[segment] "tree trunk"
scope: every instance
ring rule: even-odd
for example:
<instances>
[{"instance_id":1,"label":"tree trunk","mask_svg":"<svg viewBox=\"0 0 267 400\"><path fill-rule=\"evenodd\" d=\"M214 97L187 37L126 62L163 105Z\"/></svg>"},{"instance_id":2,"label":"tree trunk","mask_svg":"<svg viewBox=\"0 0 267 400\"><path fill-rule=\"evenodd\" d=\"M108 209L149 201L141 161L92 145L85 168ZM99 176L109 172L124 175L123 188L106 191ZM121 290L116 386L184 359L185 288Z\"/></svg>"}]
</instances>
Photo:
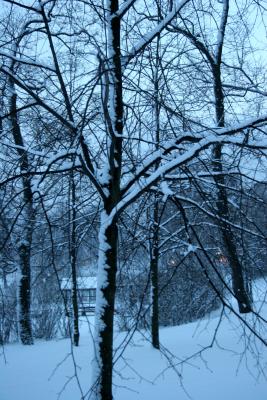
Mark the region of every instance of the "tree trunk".
<instances>
[{"instance_id":1,"label":"tree trunk","mask_svg":"<svg viewBox=\"0 0 267 400\"><path fill-rule=\"evenodd\" d=\"M71 266L72 288L72 297L73 319L73 330L74 328L73 337L73 342L75 346L79 346L79 339L80 335L79 330L79 317L78 302L77 279L77 258L76 227L76 203L75 184L73 171L71 171L70 178L70 200L71 198L70 205L70 223L71 227L70 231L70 254Z\"/></svg>"},{"instance_id":2,"label":"tree trunk","mask_svg":"<svg viewBox=\"0 0 267 400\"><path fill-rule=\"evenodd\" d=\"M243 275L242 266L239 259L236 245L234 235L229 224L227 222L230 218L230 214L228 205L227 192L225 188L226 183L223 175L222 156L222 146L218 144L214 146L213 153L213 161L214 171L221 173L214 178L217 186L217 210L222 222L220 223L222 235L225 248L227 252L232 274L232 281L233 291L238 304L240 313L247 313L252 311L252 310L249 298L246 292ZM218 127L225 127L224 108L224 98L221 80L221 73L219 65L213 65L214 89L216 114L216 119Z\"/></svg>"},{"instance_id":3,"label":"tree trunk","mask_svg":"<svg viewBox=\"0 0 267 400\"><path fill-rule=\"evenodd\" d=\"M101 221L102 220L99 236L99 262L98 267L96 317L96 323L95 346L96 356L94 368L94 378L93 383L95 386L94 390L96 400L112 400L112 381L113 359L113 334L114 310L116 287L117 257L118 231L117 222L106 223L107 215L103 210Z\"/></svg>"},{"instance_id":4,"label":"tree trunk","mask_svg":"<svg viewBox=\"0 0 267 400\"><path fill-rule=\"evenodd\" d=\"M159 310L158 287L158 273L159 251L159 206L157 196L156 196L153 207L153 215L152 238L151 261L150 265L151 279L151 299L152 305L151 303L152 308L151 317L151 330L152 344L154 348L158 349L160 348L159 337Z\"/></svg>"},{"instance_id":5,"label":"tree trunk","mask_svg":"<svg viewBox=\"0 0 267 400\"><path fill-rule=\"evenodd\" d=\"M152 346L157 349L160 349L159 336L159 319L158 278L159 252L159 200L157 192L154 197L152 221L152 242L150 270L151 276L151 308L152 306L151 315L151 330ZM160 146L160 111L159 88L160 44L160 35L158 35L156 39L156 63L154 73L154 122L155 123L153 135L155 135L156 150L159 150ZM158 161L155 166L155 169L158 169L160 165Z\"/></svg>"},{"instance_id":6,"label":"tree trunk","mask_svg":"<svg viewBox=\"0 0 267 400\"><path fill-rule=\"evenodd\" d=\"M23 193L23 209L21 213L20 222L21 227L20 238L18 245L18 252L20 263L20 278L18 298L19 306L19 319L20 337L22 344L29 345L33 344L32 328L31 323L31 267L30 263L31 253L31 246L35 214L33 206L33 195L31 187L31 181L29 176L23 175L22 179ZM24 175L29 169L29 162L27 153L24 149L24 143L18 120L17 111L17 97L13 80L10 77L9 86L11 94L10 99L10 116L13 138L15 143L18 147L17 152L19 156L19 162L20 170Z\"/></svg>"},{"instance_id":7,"label":"tree trunk","mask_svg":"<svg viewBox=\"0 0 267 400\"><path fill-rule=\"evenodd\" d=\"M20 265L21 273L19 287L19 294L18 298L19 304L19 327L20 339L23 345L32 345L33 341L31 321L31 280L30 257L30 250L29 245L26 241L25 243L21 242L18 250L20 259Z\"/></svg>"},{"instance_id":8,"label":"tree trunk","mask_svg":"<svg viewBox=\"0 0 267 400\"><path fill-rule=\"evenodd\" d=\"M99 235L99 253L97 287L96 316L95 329L95 356L93 372L93 386L94 398L98 400L112 400L113 344L113 335L114 309L116 289L117 256L118 234L116 207L120 199L121 166L122 150L123 116L122 85L121 51L120 48L120 19L116 14L118 10L118 0L111 1L107 0L106 5L107 35L108 39L107 47L108 51L108 85L103 86L107 90L108 100L108 105L106 110L108 133L109 138L107 155L108 153L107 169L105 165L102 180L102 184L106 198L103 200L104 204L104 210L101 216L101 221ZM113 212L112 218L109 216Z\"/></svg>"}]
</instances>

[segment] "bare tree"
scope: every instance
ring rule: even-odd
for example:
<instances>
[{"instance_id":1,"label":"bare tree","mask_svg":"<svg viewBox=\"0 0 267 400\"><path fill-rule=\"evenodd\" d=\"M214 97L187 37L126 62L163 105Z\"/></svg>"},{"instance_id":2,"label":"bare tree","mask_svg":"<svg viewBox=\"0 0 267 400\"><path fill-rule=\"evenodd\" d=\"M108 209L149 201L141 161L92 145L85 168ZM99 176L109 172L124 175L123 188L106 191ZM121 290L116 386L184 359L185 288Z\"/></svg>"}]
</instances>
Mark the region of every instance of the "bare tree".
<instances>
[{"instance_id":1,"label":"bare tree","mask_svg":"<svg viewBox=\"0 0 267 400\"><path fill-rule=\"evenodd\" d=\"M214 19L218 15L219 21L217 24L217 40L214 44L206 38L205 32L201 31L201 25L198 26L201 33L195 34L195 25L189 23L183 19L176 25L172 25L172 30L182 35L193 44L203 58L208 67L211 77L211 84L213 85L214 101L214 106L217 128L225 128L226 124L224 82L224 75L222 69L222 67L228 64L223 62L223 50L229 14L229 0L222 1L221 10L217 11L214 5ZM220 227L224 245L228 256L232 272L232 277L233 291L239 306L240 313L244 313L251 312L252 308L248 294L246 292L244 280L242 263L238 254L234 230L228 222L231 218L230 214L226 179L224 175L227 173L223 156L223 145L219 143L213 147L213 160L214 178L217 189L217 211L220 218Z\"/></svg>"},{"instance_id":2,"label":"bare tree","mask_svg":"<svg viewBox=\"0 0 267 400\"><path fill-rule=\"evenodd\" d=\"M104 7L84 2L74 2L79 12L75 15L61 14L66 23L72 19L72 32L67 31L57 17L57 7L62 5L61 1L38 2L38 6L30 6L7 0L8 4L26 10L28 14L23 30L35 41L37 32L45 43L48 55L45 64L35 48L34 57L29 49L20 48L21 54L14 60L32 74L28 75L19 69L14 72L7 63L0 67L0 73L12 82L20 93L22 103L36 113L43 113L42 118L57 124L71 140L66 143L62 137L57 140L54 154L48 157L42 153L42 161L35 155L32 161L36 167L31 171L15 171L0 183L3 185L30 175L40 177L37 187L51 174L59 176L70 171L78 171L92 183L102 203L102 210L99 233L98 278L95 335L95 355L92 390L96 399L112 400L113 341L114 310L118 261L118 219L127 208L168 174L181 169L215 146L231 145L256 151L266 150L266 141L255 137L252 132L266 123L267 115L259 116L234 126L184 130L172 125L173 120L166 118L171 140L155 145L146 134L146 126L138 115L136 126L143 127L139 130L129 128L127 116L131 114L134 121L137 100L128 103L130 96L123 84L140 78L140 69L135 70L137 59L143 57L149 45L181 14L187 10L191 13L194 2L190 0L174 1L170 9L165 7L159 20L154 18L152 7L143 6L145 19L140 20L136 0L126 1L120 5L118 0L107 1ZM68 45L68 36L75 36L77 40L77 54L83 55L75 82L69 82L64 57L73 57ZM13 59L14 55L7 51L1 54L7 60ZM79 16L81 3L85 9L83 22ZM70 90L74 87L76 92L70 96ZM168 37L172 37L173 32L167 32ZM37 80L33 70L39 73ZM16 115L22 111L17 107ZM217 214L219 221L224 217ZM101 103L102 109L95 109ZM131 158L129 147L134 154ZM249 128L252 135L247 134ZM146 143L142 149L141 143Z\"/></svg>"},{"instance_id":3,"label":"bare tree","mask_svg":"<svg viewBox=\"0 0 267 400\"><path fill-rule=\"evenodd\" d=\"M22 195L23 199L22 210L19 220L19 233L20 237L17 244L20 268L20 278L18 299L19 309L19 314L20 338L22 343L28 345L33 344L33 339L31 321L31 247L35 217L35 210L31 180L29 175L30 169L30 165L29 156L25 148L25 142L22 133L18 117L17 95L14 81L11 75L7 79L6 89L7 93L9 118L11 123L10 128L16 150L18 154L19 170L23 175L21 179L22 185ZM12 60L9 68L12 73L14 73L16 62ZM16 57L16 48L19 43L15 43L15 49L12 55L15 60Z\"/></svg>"}]
</instances>

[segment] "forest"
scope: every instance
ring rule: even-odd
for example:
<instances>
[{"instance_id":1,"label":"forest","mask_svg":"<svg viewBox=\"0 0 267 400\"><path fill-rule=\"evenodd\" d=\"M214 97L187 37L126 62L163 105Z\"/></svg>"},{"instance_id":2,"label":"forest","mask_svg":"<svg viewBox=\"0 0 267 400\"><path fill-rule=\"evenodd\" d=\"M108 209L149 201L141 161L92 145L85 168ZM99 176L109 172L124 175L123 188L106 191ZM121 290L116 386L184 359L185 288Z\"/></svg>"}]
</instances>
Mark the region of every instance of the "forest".
<instances>
[{"instance_id":1,"label":"forest","mask_svg":"<svg viewBox=\"0 0 267 400\"><path fill-rule=\"evenodd\" d=\"M91 383L90 391L80 399L114 400L114 366L137 333L143 335L155 350L167 354L161 343L161 328L180 326L220 314L218 325L214 329L212 346L220 329L220 322L232 315L242 326L246 352L252 352L258 360L258 369L265 369L259 360L260 346L266 347L266 282L267 182L266 161L267 139L266 42L267 1L255 0L0 0L0 349L18 342L23 346L37 346L38 341L68 338L74 348L79 346L81 318L94 318ZM116 331L124 332L125 338L118 348L114 344ZM260 302L255 291L259 281L264 294Z\"/></svg>"}]
</instances>

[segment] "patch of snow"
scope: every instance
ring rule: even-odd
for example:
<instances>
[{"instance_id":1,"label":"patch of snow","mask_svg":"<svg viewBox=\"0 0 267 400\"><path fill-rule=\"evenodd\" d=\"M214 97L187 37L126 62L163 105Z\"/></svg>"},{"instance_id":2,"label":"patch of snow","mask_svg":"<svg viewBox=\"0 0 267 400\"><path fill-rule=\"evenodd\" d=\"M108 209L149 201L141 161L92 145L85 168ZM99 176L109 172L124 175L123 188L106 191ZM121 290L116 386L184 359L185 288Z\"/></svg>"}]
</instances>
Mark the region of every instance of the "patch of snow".
<instances>
[{"instance_id":1,"label":"patch of snow","mask_svg":"<svg viewBox=\"0 0 267 400\"><path fill-rule=\"evenodd\" d=\"M237 398L244 400L266 400L266 391L267 383L264 374L267 364L267 349L248 335L244 336L244 327L233 314L227 314L220 322L220 315L214 313L211 318L176 327L162 328L160 332L162 352L154 350L145 338L146 332L136 333L123 355L115 363L114 396L115 400L145 400L149 399L158 400L188 400L188 394L192 400L233 400ZM1 400L16 400L20 398L31 400L81 400L82 396L78 386L80 384L85 400L90 400L90 383L91 366L90 361L94 356L94 344L92 335L93 325L93 318L83 319L81 321L81 339L79 348L72 348L69 340L37 341L34 346L24 346L17 344L5 346L6 363L0 349L1 386ZM263 279L254 292L262 315L266 315L267 305L262 303L266 296L266 283ZM127 332L116 332L115 348L124 347ZM246 320L256 327L253 316L247 315ZM214 333L220 323L216 341L213 341ZM266 330L261 334L266 337ZM72 362L76 362L76 370Z\"/></svg>"}]
</instances>

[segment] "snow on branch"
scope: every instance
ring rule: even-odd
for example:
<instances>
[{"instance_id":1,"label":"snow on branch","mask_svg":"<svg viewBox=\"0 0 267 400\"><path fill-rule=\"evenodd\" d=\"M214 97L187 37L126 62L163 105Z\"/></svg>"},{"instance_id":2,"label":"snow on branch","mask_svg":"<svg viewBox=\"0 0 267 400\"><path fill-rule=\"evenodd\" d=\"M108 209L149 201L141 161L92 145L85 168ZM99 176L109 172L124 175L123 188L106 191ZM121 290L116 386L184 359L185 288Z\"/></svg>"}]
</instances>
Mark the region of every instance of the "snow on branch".
<instances>
[{"instance_id":1,"label":"snow on branch","mask_svg":"<svg viewBox=\"0 0 267 400\"><path fill-rule=\"evenodd\" d=\"M220 134L209 132L192 138L193 143L183 154L179 154L168 161L164 158L165 163L158 168L147 177L145 177L147 171L157 161L161 159L160 152L155 152L147 162L143 169L138 172L138 179L134 179L126 186L127 190L124 191L124 197L118 205L115 211L115 213L124 209L137 198L148 189L163 176L176 168L180 167L194 158L202 151L215 144L233 144L237 146L263 150L267 150L267 139L257 140L247 138L245 134L233 135L249 127L254 127L258 123L267 122L267 116L266 116L256 120L252 120L246 124L239 125L231 129L224 128L219 130ZM169 147L169 152L175 149L174 143ZM166 153L168 153L168 149L165 149Z\"/></svg>"},{"instance_id":2,"label":"snow on branch","mask_svg":"<svg viewBox=\"0 0 267 400\"><path fill-rule=\"evenodd\" d=\"M124 66L128 66L126 65L139 53L159 34L160 34L162 30L164 30L167 25L172 21L181 10L190 0L180 0L178 1L176 0L173 5L172 11L170 11L166 17L153 29L143 36L141 40L137 43L133 47L127 56L125 57L124 62Z\"/></svg>"},{"instance_id":3,"label":"snow on branch","mask_svg":"<svg viewBox=\"0 0 267 400\"><path fill-rule=\"evenodd\" d=\"M126 0L121 6L117 12L115 14L116 17L122 18L127 12L134 4L137 1L135 0Z\"/></svg>"},{"instance_id":4,"label":"snow on branch","mask_svg":"<svg viewBox=\"0 0 267 400\"><path fill-rule=\"evenodd\" d=\"M257 149L266 149L267 143L267 139L248 141L247 135L240 132L244 131L246 132L248 128L256 128L267 122L267 114L256 119L251 119L230 128L206 128L206 132L196 134L189 132L187 132L175 140L170 141L165 144L163 149L158 150L152 153L151 155L136 172L135 176L129 180L122 190L123 195L130 191L132 187L142 179L153 165L160 160L166 159L168 160L166 156L177 149L181 144L192 143L197 143L197 144L181 155L180 155L169 162L165 163L164 168L167 170L161 172L164 173L169 172L173 169L188 161L196 155L195 152L198 153L213 144L219 143L224 144L235 144L239 146L244 146ZM193 154L189 154L191 150ZM168 169L168 164L171 167Z\"/></svg>"},{"instance_id":5,"label":"snow on branch","mask_svg":"<svg viewBox=\"0 0 267 400\"><path fill-rule=\"evenodd\" d=\"M76 128L74 123L70 121L57 112L54 108L51 107L44 101L35 93L30 88L8 69L7 70L4 66L0 67L0 71L12 79L16 85L22 89L27 93L35 100L38 105L43 107L43 108L54 116L62 123L70 129L72 130Z\"/></svg>"},{"instance_id":6,"label":"snow on branch","mask_svg":"<svg viewBox=\"0 0 267 400\"><path fill-rule=\"evenodd\" d=\"M41 64L31 60L25 57L17 57L12 55L7 52L3 51L1 51L0 54L0 56L6 57L10 59L15 62L22 64L40 68L43 69L45 69L54 73L56 72L54 68L50 67L50 66L43 63Z\"/></svg>"}]
</instances>

